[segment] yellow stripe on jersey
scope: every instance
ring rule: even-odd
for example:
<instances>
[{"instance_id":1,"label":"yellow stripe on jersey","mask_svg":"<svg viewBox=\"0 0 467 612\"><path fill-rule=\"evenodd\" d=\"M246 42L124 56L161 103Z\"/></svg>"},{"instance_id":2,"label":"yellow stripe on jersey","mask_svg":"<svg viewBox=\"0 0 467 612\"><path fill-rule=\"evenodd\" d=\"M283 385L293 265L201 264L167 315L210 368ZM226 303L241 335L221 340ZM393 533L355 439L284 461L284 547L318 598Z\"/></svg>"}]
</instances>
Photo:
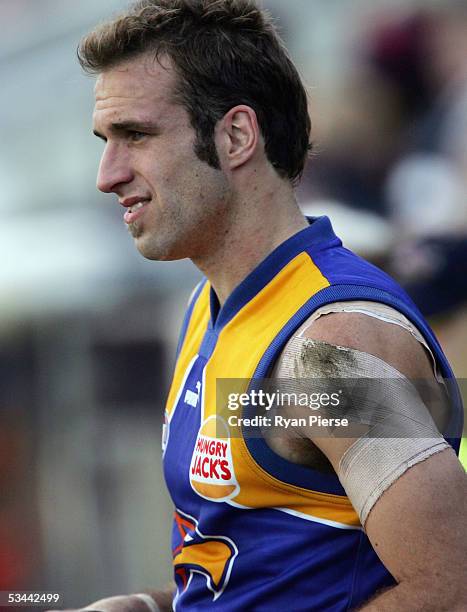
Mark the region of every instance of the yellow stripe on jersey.
<instances>
[{"instance_id":1,"label":"yellow stripe on jersey","mask_svg":"<svg viewBox=\"0 0 467 612\"><path fill-rule=\"evenodd\" d=\"M178 359L176 365L172 384L169 393L166 406L169 417L174 408L174 403L183 381L187 367L199 350L205 332L207 327L210 315L209 299L210 293L210 287L209 283L205 283L194 307L192 313Z\"/></svg>"}]
</instances>

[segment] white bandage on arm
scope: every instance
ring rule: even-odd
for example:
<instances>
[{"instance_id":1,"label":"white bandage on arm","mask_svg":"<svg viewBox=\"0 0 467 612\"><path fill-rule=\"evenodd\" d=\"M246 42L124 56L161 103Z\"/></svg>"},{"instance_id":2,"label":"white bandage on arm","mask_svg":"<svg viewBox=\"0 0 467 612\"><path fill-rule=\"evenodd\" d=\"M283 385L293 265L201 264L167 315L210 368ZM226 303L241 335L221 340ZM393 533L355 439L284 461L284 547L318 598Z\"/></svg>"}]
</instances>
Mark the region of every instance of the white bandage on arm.
<instances>
[{"instance_id":1,"label":"white bandage on arm","mask_svg":"<svg viewBox=\"0 0 467 612\"><path fill-rule=\"evenodd\" d=\"M344 454L339 462L338 476L352 504L359 515L361 524L364 526L370 511L384 492L411 467L433 455L449 447L448 443L440 436L431 438L395 438L363 437L357 440Z\"/></svg>"},{"instance_id":2,"label":"white bandage on arm","mask_svg":"<svg viewBox=\"0 0 467 612\"><path fill-rule=\"evenodd\" d=\"M313 388L313 379L318 379L320 384L329 384L331 391L338 380L339 386L349 391L352 398L351 406L347 405L345 415L341 405L319 409L324 417L347 417L367 427L365 433L346 450L339 463L337 474L351 502L364 525L373 506L385 491L412 466L449 447L437 428L429 411L412 382L400 372L384 361L370 354L345 347L341 347L295 335L289 342L274 373L279 379L287 379L289 385L296 384Z\"/></svg>"},{"instance_id":3,"label":"white bandage on arm","mask_svg":"<svg viewBox=\"0 0 467 612\"><path fill-rule=\"evenodd\" d=\"M149 612L161 612L160 608L156 602L153 597L146 593L137 593L132 596L136 597L142 601L147 605Z\"/></svg>"},{"instance_id":4,"label":"white bandage on arm","mask_svg":"<svg viewBox=\"0 0 467 612\"><path fill-rule=\"evenodd\" d=\"M364 526L371 510L383 493L411 467L433 455L450 447L437 428L428 409L423 402L411 381L391 366L374 356L358 351L352 351L363 374L373 378L381 378L374 391L381 397L372 397L371 388L366 398L369 404L358 407L360 414L364 414L367 407L371 415L369 431L350 446L340 459L338 470L338 476L360 518L360 522ZM373 409L379 400L380 404L377 410Z\"/></svg>"}]
</instances>

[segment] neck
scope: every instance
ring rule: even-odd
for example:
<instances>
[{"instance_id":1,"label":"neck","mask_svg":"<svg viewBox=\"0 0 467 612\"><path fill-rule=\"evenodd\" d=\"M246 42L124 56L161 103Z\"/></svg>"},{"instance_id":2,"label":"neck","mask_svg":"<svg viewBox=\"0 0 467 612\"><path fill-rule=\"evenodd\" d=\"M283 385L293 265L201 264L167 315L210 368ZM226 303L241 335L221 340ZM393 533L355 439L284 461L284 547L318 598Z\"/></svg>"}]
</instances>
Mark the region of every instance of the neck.
<instances>
[{"instance_id":1,"label":"neck","mask_svg":"<svg viewBox=\"0 0 467 612\"><path fill-rule=\"evenodd\" d=\"M220 223L216 233L217 239L212 241L207 252L201 257L192 260L209 280L222 306L226 299L248 274L278 246L299 231L307 227L308 223L299 209L291 186L275 177L269 182L261 181L261 183L272 185L269 189L260 194L255 186L246 193L232 197L229 217Z\"/></svg>"}]
</instances>

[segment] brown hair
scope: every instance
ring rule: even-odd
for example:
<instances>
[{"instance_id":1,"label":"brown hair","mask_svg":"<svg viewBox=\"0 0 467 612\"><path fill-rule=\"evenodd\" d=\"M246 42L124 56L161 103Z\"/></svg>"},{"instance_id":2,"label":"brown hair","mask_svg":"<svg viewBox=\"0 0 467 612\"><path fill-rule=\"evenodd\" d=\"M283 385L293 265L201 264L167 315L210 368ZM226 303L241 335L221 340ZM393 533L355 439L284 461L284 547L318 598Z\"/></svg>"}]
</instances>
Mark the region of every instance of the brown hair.
<instances>
[{"instance_id":1,"label":"brown hair","mask_svg":"<svg viewBox=\"0 0 467 612\"><path fill-rule=\"evenodd\" d=\"M186 107L197 136L195 151L200 158L218 169L219 163L214 141L215 124L233 107L240 104L249 105L256 113L265 144L266 155L281 177L294 181L300 177L310 148L309 140L311 127L305 90L297 72L267 13L259 9L253 0L139 0L124 13L113 20L99 26L83 39L78 49L78 58L85 72L96 74L145 52L154 52L156 56L167 54L171 59L178 76L175 99Z\"/></svg>"}]
</instances>

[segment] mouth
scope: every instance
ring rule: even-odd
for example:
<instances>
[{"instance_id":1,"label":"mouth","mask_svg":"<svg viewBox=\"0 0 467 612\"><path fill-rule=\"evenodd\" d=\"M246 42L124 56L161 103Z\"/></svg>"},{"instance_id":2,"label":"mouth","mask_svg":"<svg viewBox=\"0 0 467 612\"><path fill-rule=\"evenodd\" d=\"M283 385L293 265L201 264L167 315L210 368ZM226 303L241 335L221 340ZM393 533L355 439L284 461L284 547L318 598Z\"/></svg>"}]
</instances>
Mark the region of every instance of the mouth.
<instances>
[{"instance_id":1,"label":"mouth","mask_svg":"<svg viewBox=\"0 0 467 612\"><path fill-rule=\"evenodd\" d=\"M123 204L127 209L124 215L124 222L128 225L132 224L143 216L145 209L151 200L147 198L143 199L134 199L130 206L130 200L127 205L124 201Z\"/></svg>"}]
</instances>

